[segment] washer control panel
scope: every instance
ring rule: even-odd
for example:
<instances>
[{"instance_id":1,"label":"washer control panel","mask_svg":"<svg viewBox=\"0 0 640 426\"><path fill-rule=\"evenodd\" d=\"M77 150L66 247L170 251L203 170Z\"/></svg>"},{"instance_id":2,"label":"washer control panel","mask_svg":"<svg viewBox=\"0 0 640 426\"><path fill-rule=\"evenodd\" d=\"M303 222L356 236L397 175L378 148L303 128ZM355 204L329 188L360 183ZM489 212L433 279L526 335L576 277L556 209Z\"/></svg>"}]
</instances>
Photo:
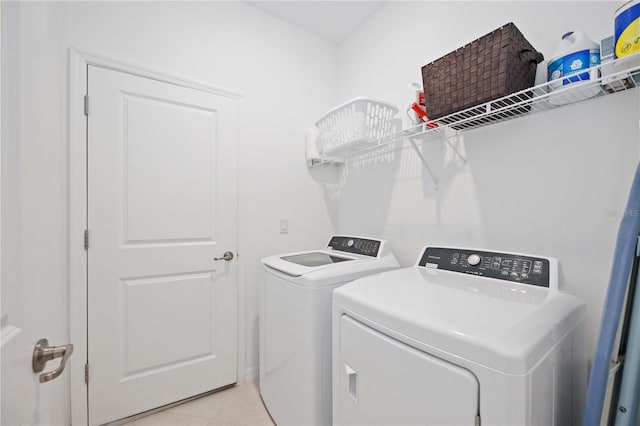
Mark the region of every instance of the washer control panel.
<instances>
[{"instance_id":1,"label":"washer control panel","mask_svg":"<svg viewBox=\"0 0 640 426\"><path fill-rule=\"evenodd\" d=\"M419 263L419 266L475 275L544 287L549 287L550 275L550 268L548 259L503 253L450 248L427 247L424 252Z\"/></svg>"},{"instance_id":2,"label":"washer control panel","mask_svg":"<svg viewBox=\"0 0 640 426\"><path fill-rule=\"evenodd\" d=\"M377 257L381 246L381 241L354 237L338 236L333 236L328 244L328 248L339 251L356 254Z\"/></svg>"}]
</instances>

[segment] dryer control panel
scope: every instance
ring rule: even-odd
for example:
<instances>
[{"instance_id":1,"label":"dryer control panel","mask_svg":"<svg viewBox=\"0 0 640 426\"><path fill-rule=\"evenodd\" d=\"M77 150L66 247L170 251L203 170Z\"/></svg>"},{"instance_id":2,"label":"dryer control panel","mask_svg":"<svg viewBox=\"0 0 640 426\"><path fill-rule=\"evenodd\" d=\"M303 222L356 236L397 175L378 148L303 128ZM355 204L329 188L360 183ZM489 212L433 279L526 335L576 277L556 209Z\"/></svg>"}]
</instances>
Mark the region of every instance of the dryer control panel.
<instances>
[{"instance_id":1,"label":"dryer control panel","mask_svg":"<svg viewBox=\"0 0 640 426\"><path fill-rule=\"evenodd\" d=\"M369 256L373 257L377 257L381 247L381 241L354 237L342 236L333 236L328 244L328 248L339 251L356 254Z\"/></svg>"},{"instance_id":2,"label":"dryer control panel","mask_svg":"<svg viewBox=\"0 0 640 426\"><path fill-rule=\"evenodd\" d=\"M419 266L475 275L544 287L549 287L550 275L549 259L502 253L452 248L428 247L424 252L419 263Z\"/></svg>"}]
</instances>

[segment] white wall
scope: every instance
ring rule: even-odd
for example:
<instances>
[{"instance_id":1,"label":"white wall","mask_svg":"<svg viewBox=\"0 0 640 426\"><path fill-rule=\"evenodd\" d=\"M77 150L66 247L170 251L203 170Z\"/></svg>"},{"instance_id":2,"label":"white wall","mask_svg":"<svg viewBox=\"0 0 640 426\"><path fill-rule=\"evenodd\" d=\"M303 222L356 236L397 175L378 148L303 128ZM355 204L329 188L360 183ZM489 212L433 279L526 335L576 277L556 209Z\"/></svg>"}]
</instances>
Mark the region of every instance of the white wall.
<instances>
[{"instance_id":1,"label":"white wall","mask_svg":"<svg viewBox=\"0 0 640 426\"><path fill-rule=\"evenodd\" d=\"M441 143L431 143L424 149L442 183L439 192L412 151L396 151L380 161L348 166L334 174L314 169L312 180L302 161L304 130L338 101L363 95L386 99L404 108L409 99L408 82L420 82L420 66L511 20L549 59L562 32L580 27L595 40L611 32L611 15L620 2L390 2L338 47L332 45L241 3L212 2L5 3L2 24L10 23L9 51L3 36L3 63L2 230L2 311L19 319L27 307L53 313L46 320L30 323L56 344L68 340L68 148L66 139L67 49L71 47L175 75L239 91L245 95L239 114L244 118L239 133L242 224L240 261L244 268L241 328L247 369L257 366L257 290L261 277L259 259L269 254L323 245L333 227L340 232L388 236L402 264L412 264L420 247L428 243L473 246L554 255L562 262L562 286L589 302L590 346L595 338L618 222L611 209L622 210L638 155L638 91L601 99L467 133L461 145L468 162L462 165ZM65 392L58 392L54 400L51 423L68 422ZM290 217L290 235L278 235L278 217Z\"/></svg>"},{"instance_id":2,"label":"white wall","mask_svg":"<svg viewBox=\"0 0 640 426\"><path fill-rule=\"evenodd\" d=\"M438 192L413 151L401 150L377 163L346 167L341 182L326 187L326 196L338 231L387 236L403 265L413 264L421 247L427 244L463 246L556 256L561 264L561 287L582 297L588 303L587 336L588 354L592 355L599 326L601 308L608 281L615 238L620 217L610 210L622 211L639 156L638 93L634 91L570 106L465 133L460 145L468 161L463 164L442 142L432 141L424 145L424 153L441 182ZM402 118L411 98L407 83L420 82L423 65L509 22L514 22L533 46L550 59L562 33L581 28L595 41L613 32L613 13L621 2L479 2L390 2L339 46L339 98L343 101L356 96L369 96L387 100L401 107Z\"/></svg>"},{"instance_id":3,"label":"white wall","mask_svg":"<svg viewBox=\"0 0 640 426\"><path fill-rule=\"evenodd\" d=\"M7 66L8 87L16 89L11 120L2 121L13 125L4 133L12 136L3 140L3 195L9 203L3 203L3 262L2 291L20 302L12 305L3 297L2 311L17 319L27 307L50 313L45 320L29 323L55 344L68 342L68 187L67 104L68 48L72 47L86 52L240 92L244 95L240 108L239 149L241 158L240 171L241 240L239 263L244 269L240 325L241 348L244 352L241 362L249 372L258 364L257 343L257 297L261 274L259 260L267 255L325 244L332 228L322 199L322 190L310 177L304 164L304 133L322 113L335 104L337 81L337 47L240 2L58 2L9 4L2 2L16 34L13 62ZM52 423L68 422L65 392L61 391L53 406ZM278 234L278 220L281 216L290 218L290 233L285 235Z\"/></svg>"}]
</instances>

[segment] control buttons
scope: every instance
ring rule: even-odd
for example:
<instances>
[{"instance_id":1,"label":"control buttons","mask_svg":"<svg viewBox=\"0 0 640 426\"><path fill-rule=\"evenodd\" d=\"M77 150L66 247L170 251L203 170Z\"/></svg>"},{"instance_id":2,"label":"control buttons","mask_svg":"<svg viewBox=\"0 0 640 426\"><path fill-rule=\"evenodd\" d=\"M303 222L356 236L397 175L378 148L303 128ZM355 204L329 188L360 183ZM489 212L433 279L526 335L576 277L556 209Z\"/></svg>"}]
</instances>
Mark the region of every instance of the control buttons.
<instances>
[{"instance_id":1,"label":"control buttons","mask_svg":"<svg viewBox=\"0 0 640 426\"><path fill-rule=\"evenodd\" d=\"M437 262L439 269L453 273L469 274L507 283L519 292L526 291L527 286L549 287L551 271L549 269L550 262L542 257L531 257L524 255L483 251L474 249L442 248L426 248L420 261L421 266L427 265L431 262Z\"/></svg>"},{"instance_id":2,"label":"control buttons","mask_svg":"<svg viewBox=\"0 0 640 426\"><path fill-rule=\"evenodd\" d=\"M543 261L537 260L533 262L535 263L534 264L532 272L535 274L542 274Z\"/></svg>"},{"instance_id":3,"label":"control buttons","mask_svg":"<svg viewBox=\"0 0 640 426\"><path fill-rule=\"evenodd\" d=\"M468 257L467 261L470 266L476 266L480 263L481 259L482 258L478 255L476 254L472 254Z\"/></svg>"}]
</instances>

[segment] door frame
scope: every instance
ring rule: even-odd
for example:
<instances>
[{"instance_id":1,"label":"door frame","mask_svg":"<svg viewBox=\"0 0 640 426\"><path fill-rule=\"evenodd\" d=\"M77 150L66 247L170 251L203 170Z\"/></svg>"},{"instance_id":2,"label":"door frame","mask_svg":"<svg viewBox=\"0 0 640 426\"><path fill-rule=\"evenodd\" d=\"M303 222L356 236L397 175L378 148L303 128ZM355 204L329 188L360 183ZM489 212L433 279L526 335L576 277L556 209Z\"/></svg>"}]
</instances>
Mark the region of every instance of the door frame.
<instances>
[{"instance_id":1,"label":"door frame","mask_svg":"<svg viewBox=\"0 0 640 426\"><path fill-rule=\"evenodd\" d=\"M88 388L85 382L85 373L84 366L87 361L88 350L87 321L88 316L87 295L88 274L87 263L87 252L84 248L84 233L87 228L87 173L88 169L87 156L87 117L84 112L85 108L84 97L88 89L88 65L126 73L167 83L206 92L236 100L239 106L244 96L238 92L178 77L135 65L90 54L70 47L69 52L68 109L68 122L69 166L68 170L69 190L69 245L69 328L70 340L76 348L76 355L69 360L70 374L70 386L71 424L89 424ZM238 257L238 262L237 351L237 377L239 382L243 381L245 374L244 301L246 272L244 262ZM244 185L239 177L241 161L237 161L238 195L238 226L237 230L238 252L244 252L245 245L244 224L244 203L239 195L244 193ZM240 145L240 139L236 137L237 149Z\"/></svg>"}]
</instances>

